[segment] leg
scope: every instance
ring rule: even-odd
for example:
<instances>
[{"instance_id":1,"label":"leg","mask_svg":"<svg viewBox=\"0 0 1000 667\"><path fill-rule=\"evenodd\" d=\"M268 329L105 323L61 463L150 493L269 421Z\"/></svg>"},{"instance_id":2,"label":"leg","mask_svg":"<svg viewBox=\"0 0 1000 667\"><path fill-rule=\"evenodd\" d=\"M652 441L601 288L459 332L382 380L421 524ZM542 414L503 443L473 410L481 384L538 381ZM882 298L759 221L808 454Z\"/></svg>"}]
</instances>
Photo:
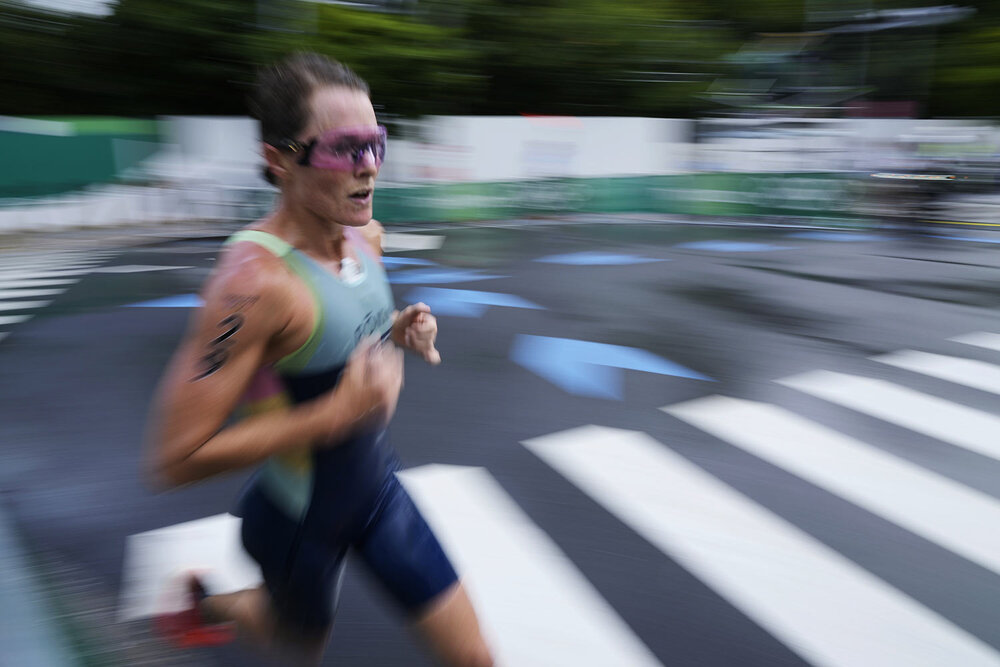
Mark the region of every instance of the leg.
<instances>
[{"instance_id":1,"label":"leg","mask_svg":"<svg viewBox=\"0 0 1000 667\"><path fill-rule=\"evenodd\" d=\"M490 667L494 664L491 654L481 634L476 614L461 582L457 582L433 599L416 619L415 626L434 651L447 666Z\"/></svg>"},{"instance_id":2,"label":"leg","mask_svg":"<svg viewBox=\"0 0 1000 667\"><path fill-rule=\"evenodd\" d=\"M307 524L290 519L258 491L252 491L244 498L242 533L244 547L260 566L266 584L260 587L231 594L206 597L202 605L207 615L235 622L241 631L260 645L302 659L305 664L319 664L329 638L338 598L347 546L337 546L317 539Z\"/></svg>"},{"instance_id":3,"label":"leg","mask_svg":"<svg viewBox=\"0 0 1000 667\"><path fill-rule=\"evenodd\" d=\"M384 500L356 546L363 561L387 590L409 613L423 637L444 663L450 667L488 667L494 663L481 633L474 609L450 562L417 508L394 475L390 475L384 495Z\"/></svg>"},{"instance_id":4,"label":"leg","mask_svg":"<svg viewBox=\"0 0 1000 667\"><path fill-rule=\"evenodd\" d=\"M234 623L240 635L263 650L280 654L283 659L293 657L303 665L320 665L329 635L329 630L311 634L291 633L282 626L269 594L264 586L230 593L206 596L199 604L199 608L207 623Z\"/></svg>"}]
</instances>

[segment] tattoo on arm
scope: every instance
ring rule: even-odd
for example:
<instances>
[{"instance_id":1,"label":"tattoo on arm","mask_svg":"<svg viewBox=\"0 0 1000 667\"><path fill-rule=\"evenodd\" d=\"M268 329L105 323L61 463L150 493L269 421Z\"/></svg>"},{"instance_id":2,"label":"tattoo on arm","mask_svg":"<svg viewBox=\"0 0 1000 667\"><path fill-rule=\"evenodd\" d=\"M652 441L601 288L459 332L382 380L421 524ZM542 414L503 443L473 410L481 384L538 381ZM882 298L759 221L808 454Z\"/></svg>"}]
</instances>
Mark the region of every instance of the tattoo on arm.
<instances>
[{"instance_id":1,"label":"tattoo on arm","mask_svg":"<svg viewBox=\"0 0 1000 667\"><path fill-rule=\"evenodd\" d=\"M203 379L215 373L225 364L229 357L229 349L235 342L234 336L243 327L245 320L244 316L241 312L256 302L260 298L256 296L226 295L225 303L236 311L229 315L219 322L217 327L223 331L208 343L208 350L199 362L199 370L196 376L192 378L192 382Z\"/></svg>"}]
</instances>

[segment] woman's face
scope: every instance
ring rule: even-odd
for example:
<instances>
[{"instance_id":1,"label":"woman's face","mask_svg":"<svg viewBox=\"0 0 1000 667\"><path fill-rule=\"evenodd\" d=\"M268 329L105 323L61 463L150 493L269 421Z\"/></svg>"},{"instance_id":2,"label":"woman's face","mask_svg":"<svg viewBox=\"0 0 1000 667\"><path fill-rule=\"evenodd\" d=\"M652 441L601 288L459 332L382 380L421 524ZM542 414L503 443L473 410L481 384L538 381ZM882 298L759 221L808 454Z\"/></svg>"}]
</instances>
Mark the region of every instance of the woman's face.
<instances>
[{"instance_id":1,"label":"woman's face","mask_svg":"<svg viewBox=\"0 0 1000 667\"><path fill-rule=\"evenodd\" d=\"M371 159L362 159L349 170L336 170L300 165L290 159L289 177L286 181L285 196L294 198L297 203L322 220L348 226L364 226L372 219L372 204L378 168ZM338 86L318 88L312 95L309 107L311 111L308 123L296 139L305 143L327 131L347 128L374 127L377 123L372 105L366 94L360 91Z\"/></svg>"}]
</instances>

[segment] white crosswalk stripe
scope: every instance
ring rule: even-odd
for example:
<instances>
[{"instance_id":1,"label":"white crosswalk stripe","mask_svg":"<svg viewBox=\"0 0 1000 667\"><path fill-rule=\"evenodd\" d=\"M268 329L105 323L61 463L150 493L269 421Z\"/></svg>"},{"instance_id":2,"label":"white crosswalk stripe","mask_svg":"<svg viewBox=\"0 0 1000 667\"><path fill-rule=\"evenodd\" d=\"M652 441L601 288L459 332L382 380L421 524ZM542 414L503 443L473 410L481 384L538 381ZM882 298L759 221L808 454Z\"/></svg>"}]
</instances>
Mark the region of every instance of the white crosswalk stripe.
<instances>
[{"instance_id":1,"label":"white crosswalk stripe","mask_svg":"<svg viewBox=\"0 0 1000 667\"><path fill-rule=\"evenodd\" d=\"M77 278L59 278L55 279L28 279L20 280L16 279L12 280L0 279L0 289L16 289L27 288L44 287L60 285L72 285L80 280Z\"/></svg>"},{"instance_id":2,"label":"white crosswalk stripe","mask_svg":"<svg viewBox=\"0 0 1000 667\"><path fill-rule=\"evenodd\" d=\"M408 470L399 476L466 582L485 633L497 654L498 664L546 667L559 664L597 667L618 664L640 667L661 664L558 548L518 507L499 485L484 469L437 465Z\"/></svg>"},{"instance_id":3,"label":"white crosswalk stripe","mask_svg":"<svg viewBox=\"0 0 1000 667\"><path fill-rule=\"evenodd\" d=\"M1000 394L1000 366L980 361L911 350L904 350L873 358L877 361L901 368L932 376L985 391Z\"/></svg>"},{"instance_id":4,"label":"white crosswalk stripe","mask_svg":"<svg viewBox=\"0 0 1000 667\"><path fill-rule=\"evenodd\" d=\"M1000 461L1000 416L994 415L882 380L829 371L814 371L778 380L779 383L903 427L964 448Z\"/></svg>"},{"instance_id":5,"label":"white crosswalk stripe","mask_svg":"<svg viewBox=\"0 0 1000 667\"><path fill-rule=\"evenodd\" d=\"M668 413L910 530L1000 574L1000 531L983 530L983 526L1000 526L1000 501L862 442L843 435L776 406L720 396L714 396L662 408Z\"/></svg>"},{"instance_id":6,"label":"white crosswalk stripe","mask_svg":"<svg viewBox=\"0 0 1000 667\"><path fill-rule=\"evenodd\" d=\"M89 264L81 266L76 266L53 268L27 269L0 270L0 280L13 279L15 280L37 278L54 278L72 276L82 276L92 271L97 264Z\"/></svg>"},{"instance_id":7,"label":"white crosswalk stripe","mask_svg":"<svg viewBox=\"0 0 1000 667\"><path fill-rule=\"evenodd\" d=\"M1000 351L1000 334L989 332L979 332L951 338L953 341L994 350Z\"/></svg>"},{"instance_id":8,"label":"white crosswalk stripe","mask_svg":"<svg viewBox=\"0 0 1000 667\"><path fill-rule=\"evenodd\" d=\"M50 301L10 301L6 302L0 302L0 311L17 310L29 310L43 307L52 302Z\"/></svg>"},{"instance_id":9,"label":"white crosswalk stripe","mask_svg":"<svg viewBox=\"0 0 1000 667\"><path fill-rule=\"evenodd\" d=\"M48 296L60 294L66 291L61 289L0 289L0 299L19 299L31 297Z\"/></svg>"},{"instance_id":10,"label":"white crosswalk stripe","mask_svg":"<svg viewBox=\"0 0 1000 667\"><path fill-rule=\"evenodd\" d=\"M590 426L525 441L526 446L604 507L812 664L834 666L879 665L885 667L939 666L944 664L1000 665L1000 655L989 646L720 481L643 433Z\"/></svg>"},{"instance_id":11,"label":"white crosswalk stripe","mask_svg":"<svg viewBox=\"0 0 1000 667\"><path fill-rule=\"evenodd\" d=\"M34 297L55 297L63 293L89 273L100 267L108 258L116 255L115 251L60 251L56 252L9 255L0 257L0 312L35 311L50 304L52 299L39 300ZM0 327L8 327L31 319L34 313L25 312L14 315L0 315ZM0 329L0 341L9 336L11 329Z\"/></svg>"}]
</instances>

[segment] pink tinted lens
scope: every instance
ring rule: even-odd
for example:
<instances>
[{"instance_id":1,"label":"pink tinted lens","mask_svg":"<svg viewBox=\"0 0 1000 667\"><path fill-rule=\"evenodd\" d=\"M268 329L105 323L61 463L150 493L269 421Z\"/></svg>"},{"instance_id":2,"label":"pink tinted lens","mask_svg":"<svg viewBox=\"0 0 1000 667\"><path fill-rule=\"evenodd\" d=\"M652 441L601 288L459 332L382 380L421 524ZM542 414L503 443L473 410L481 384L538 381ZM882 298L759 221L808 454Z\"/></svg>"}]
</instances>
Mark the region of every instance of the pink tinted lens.
<instances>
[{"instance_id":1,"label":"pink tinted lens","mask_svg":"<svg viewBox=\"0 0 1000 667\"><path fill-rule=\"evenodd\" d=\"M377 168L385 159L387 133L383 126L372 127L343 130L334 130L321 135L317 140L310 155L310 164L315 167L340 170L351 170L369 158Z\"/></svg>"}]
</instances>

